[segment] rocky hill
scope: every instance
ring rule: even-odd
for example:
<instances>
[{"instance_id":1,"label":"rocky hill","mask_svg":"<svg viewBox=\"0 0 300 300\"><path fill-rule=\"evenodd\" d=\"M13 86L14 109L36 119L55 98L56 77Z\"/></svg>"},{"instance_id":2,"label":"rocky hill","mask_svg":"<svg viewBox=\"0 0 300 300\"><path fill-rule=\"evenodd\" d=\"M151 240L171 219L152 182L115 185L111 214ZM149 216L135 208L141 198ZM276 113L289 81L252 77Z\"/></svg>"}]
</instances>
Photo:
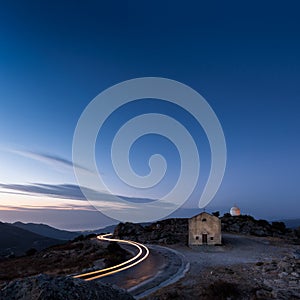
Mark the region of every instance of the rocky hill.
<instances>
[{"instance_id":1,"label":"rocky hill","mask_svg":"<svg viewBox=\"0 0 300 300\"><path fill-rule=\"evenodd\" d=\"M140 224L128 223L121 223L115 228L114 235L120 238L138 241L143 243L164 244L187 244L188 238L188 218L174 218L156 222L150 225L143 226ZM242 215L237 217L233 217L229 214L225 214L221 219L222 228L222 232L225 232L258 236L266 236L284 238L288 239L291 243L300 243L300 228L296 229L288 229L283 222L274 222L270 223L265 220L257 220L250 216L246 215Z\"/></svg>"},{"instance_id":2,"label":"rocky hill","mask_svg":"<svg viewBox=\"0 0 300 300\"><path fill-rule=\"evenodd\" d=\"M233 217L229 214L225 214L221 219L222 227L222 232L236 233L255 236L264 237L277 237L289 240L291 243L300 244L300 228L294 229L287 228L284 222L274 222L270 223L265 220L255 220L252 216L246 215L242 215L237 217Z\"/></svg>"},{"instance_id":3,"label":"rocky hill","mask_svg":"<svg viewBox=\"0 0 300 300\"><path fill-rule=\"evenodd\" d=\"M0 259L0 286L6 282L14 279L36 275L42 273L53 275L66 275L80 273L84 271L93 271L93 270L114 265L124 261L130 257L130 254L116 243L99 243L97 239L81 236L72 241L59 245L54 246L35 253L29 253L25 256L13 258Z\"/></svg>"},{"instance_id":4,"label":"rocky hill","mask_svg":"<svg viewBox=\"0 0 300 300\"><path fill-rule=\"evenodd\" d=\"M165 244L186 244L188 240L188 219L184 218L174 218L172 219L162 220L149 225L143 226L140 224L128 223L121 223L116 226L114 233L115 236L122 239L127 239L137 241L142 243Z\"/></svg>"},{"instance_id":5,"label":"rocky hill","mask_svg":"<svg viewBox=\"0 0 300 300\"><path fill-rule=\"evenodd\" d=\"M222 230L226 232L239 233L248 235L261 236L279 236L285 234L287 230L285 224L282 222L272 222L271 224L265 220L256 220L251 216L247 215L243 215L234 217L229 214L225 214L221 219L222 226Z\"/></svg>"},{"instance_id":6,"label":"rocky hill","mask_svg":"<svg viewBox=\"0 0 300 300\"><path fill-rule=\"evenodd\" d=\"M122 300L131 300L135 299L131 295L115 286L113 286L99 282L86 282L80 279L75 279L71 277L55 277L48 275L41 274L41 275L36 276L13 281L4 286L0 291L0 299L11 300L56 300L113 300L117 299Z\"/></svg>"}]
</instances>

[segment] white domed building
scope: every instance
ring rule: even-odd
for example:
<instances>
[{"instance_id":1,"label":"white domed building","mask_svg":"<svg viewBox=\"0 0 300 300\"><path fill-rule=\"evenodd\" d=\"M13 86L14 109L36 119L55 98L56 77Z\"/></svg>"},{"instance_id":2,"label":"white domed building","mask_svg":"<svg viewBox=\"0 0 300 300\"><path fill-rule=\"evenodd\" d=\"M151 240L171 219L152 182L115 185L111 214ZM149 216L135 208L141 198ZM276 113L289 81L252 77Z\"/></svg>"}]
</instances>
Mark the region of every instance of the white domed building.
<instances>
[{"instance_id":1,"label":"white domed building","mask_svg":"<svg viewBox=\"0 0 300 300\"><path fill-rule=\"evenodd\" d=\"M241 214L240 208L236 207L238 206L233 206L230 210L230 215L233 216L240 216Z\"/></svg>"}]
</instances>

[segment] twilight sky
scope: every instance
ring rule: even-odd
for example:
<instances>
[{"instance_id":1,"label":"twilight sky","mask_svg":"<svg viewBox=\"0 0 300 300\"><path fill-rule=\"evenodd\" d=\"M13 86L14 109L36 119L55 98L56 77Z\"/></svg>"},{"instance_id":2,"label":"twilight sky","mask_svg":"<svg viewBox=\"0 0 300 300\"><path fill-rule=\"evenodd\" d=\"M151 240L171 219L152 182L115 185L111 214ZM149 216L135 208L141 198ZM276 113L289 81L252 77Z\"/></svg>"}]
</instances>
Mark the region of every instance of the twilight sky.
<instances>
[{"instance_id":1,"label":"twilight sky","mask_svg":"<svg viewBox=\"0 0 300 300\"><path fill-rule=\"evenodd\" d=\"M97 228L114 222L95 210L85 199L77 185L72 166L72 139L77 122L83 110L97 94L116 83L133 78L153 76L170 78L185 83L200 93L213 108L222 125L227 145L227 167L221 188L207 209L228 211L235 202L243 212L259 218L279 219L300 217L300 187L300 26L298 1L165 1L32 1L0 1L0 221L44 222L60 228L77 229ZM168 165L167 176L156 196L171 186L179 169L176 149L167 140L153 135L140 139L132 150L131 160L136 173L146 175L149 155L155 152L165 155ZM204 173L194 193L177 216L193 215L207 175L210 157L204 134L198 126L190 121L190 131L201 151L201 167ZM124 110L112 117L103 134L105 144L109 145L110 137L121 121L150 109L147 100ZM111 178L110 168L105 152L98 150L97 163L104 167L109 182L117 185L118 193L128 197L142 197L124 190ZM157 104L154 109L172 114L183 121L188 118L174 109ZM104 205L111 206L110 198L103 194ZM144 196L152 198L153 194L149 193Z\"/></svg>"}]
</instances>

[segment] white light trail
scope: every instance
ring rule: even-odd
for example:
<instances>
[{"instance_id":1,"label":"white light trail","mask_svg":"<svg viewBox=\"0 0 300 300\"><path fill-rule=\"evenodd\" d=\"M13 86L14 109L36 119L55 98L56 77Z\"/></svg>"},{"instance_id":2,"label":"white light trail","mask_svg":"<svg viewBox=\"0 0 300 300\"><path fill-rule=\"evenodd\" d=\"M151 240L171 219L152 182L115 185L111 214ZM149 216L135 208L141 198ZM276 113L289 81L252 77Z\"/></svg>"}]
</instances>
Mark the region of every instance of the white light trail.
<instances>
[{"instance_id":1,"label":"white light trail","mask_svg":"<svg viewBox=\"0 0 300 300\"><path fill-rule=\"evenodd\" d=\"M135 242L127 240L122 240L118 239L108 238L106 237L111 235L113 234L106 234L104 235L100 235L96 237L100 240L107 241L112 241L131 245L137 248L140 251L135 256L128 260L124 262L111 267L99 270L86 273L84 273L74 276L74 278L80 278L92 275L96 275L96 276L91 277L83 280L88 281L94 280L96 279L117 273L130 268L140 263L147 258L149 254L149 250L145 245ZM143 248L145 251L145 255L138 259L142 254L143 252Z\"/></svg>"}]
</instances>

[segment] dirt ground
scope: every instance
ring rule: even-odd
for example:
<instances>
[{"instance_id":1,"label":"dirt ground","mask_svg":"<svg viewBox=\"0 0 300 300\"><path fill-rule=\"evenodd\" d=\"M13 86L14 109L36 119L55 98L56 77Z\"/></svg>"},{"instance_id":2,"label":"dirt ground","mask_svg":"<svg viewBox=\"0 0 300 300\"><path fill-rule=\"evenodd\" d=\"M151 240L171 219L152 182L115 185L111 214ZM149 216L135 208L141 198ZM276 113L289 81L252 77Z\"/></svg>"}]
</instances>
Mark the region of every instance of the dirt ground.
<instances>
[{"instance_id":1,"label":"dirt ground","mask_svg":"<svg viewBox=\"0 0 300 300\"><path fill-rule=\"evenodd\" d=\"M190 269L184 278L173 284L161 289L147 297L144 298L148 300L181 299L300 299L300 281L299 283L300 261L295 253L300 253L300 246L285 244L284 240L276 238L262 238L247 236L228 234L224 234L223 237L224 246L203 246L190 248L183 246L173 246L173 248L183 254L190 263Z\"/></svg>"}]
</instances>

